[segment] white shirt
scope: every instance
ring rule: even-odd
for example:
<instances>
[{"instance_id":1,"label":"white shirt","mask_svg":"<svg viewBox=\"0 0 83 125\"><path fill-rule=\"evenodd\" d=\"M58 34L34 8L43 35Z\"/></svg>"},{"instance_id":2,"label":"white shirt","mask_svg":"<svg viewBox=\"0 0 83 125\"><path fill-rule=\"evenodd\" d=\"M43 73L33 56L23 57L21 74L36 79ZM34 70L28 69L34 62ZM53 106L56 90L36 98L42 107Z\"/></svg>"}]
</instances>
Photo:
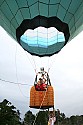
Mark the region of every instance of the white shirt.
<instances>
[{"instance_id":1,"label":"white shirt","mask_svg":"<svg viewBox=\"0 0 83 125\"><path fill-rule=\"evenodd\" d=\"M56 122L56 117L51 117L53 118L49 118L49 121L50 125L54 125L55 120Z\"/></svg>"}]
</instances>

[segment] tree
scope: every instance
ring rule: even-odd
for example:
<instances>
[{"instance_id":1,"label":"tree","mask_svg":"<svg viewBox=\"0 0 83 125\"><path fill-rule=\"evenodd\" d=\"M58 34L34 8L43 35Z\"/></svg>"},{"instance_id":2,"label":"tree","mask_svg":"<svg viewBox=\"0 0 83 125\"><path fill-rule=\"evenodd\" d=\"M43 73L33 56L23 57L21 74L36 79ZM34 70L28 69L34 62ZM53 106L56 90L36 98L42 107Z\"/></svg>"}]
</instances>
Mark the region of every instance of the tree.
<instances>
[{"instance_id":1,"label":"tree","mask_svg":"<svg viewBox=\"0 0 83 125\"><path fill-rule=\"evenodd\" d=\"M20 125L21 124L20 119L20 115L19 110L16 110L16 107L15 107L11 104L12 103L5 99L1 102L0 103L0 124L3 125Z\"/></svg>"},{"instance_id":2,"label":"tree","mask_svg":"<svg viewBox=\"0 0 83 125\"><path fill-rule=\"evenodd\" d=\"M34 121L35 117L35 114L34 116L30 110L26 112L24 119L24 123L29 124L27 125L32 125Z\"/></svg>"},{"instance_id":3,"label":"tree","mask_svg":"<svg viewBox=\"0 0 83 125\"><path fill-rule=\"evenodd\" d=\"M35 121L36 125L47 125L48 121L48 111L39 111L37 115L37 117Z\"/></svg>"}]
</instances>

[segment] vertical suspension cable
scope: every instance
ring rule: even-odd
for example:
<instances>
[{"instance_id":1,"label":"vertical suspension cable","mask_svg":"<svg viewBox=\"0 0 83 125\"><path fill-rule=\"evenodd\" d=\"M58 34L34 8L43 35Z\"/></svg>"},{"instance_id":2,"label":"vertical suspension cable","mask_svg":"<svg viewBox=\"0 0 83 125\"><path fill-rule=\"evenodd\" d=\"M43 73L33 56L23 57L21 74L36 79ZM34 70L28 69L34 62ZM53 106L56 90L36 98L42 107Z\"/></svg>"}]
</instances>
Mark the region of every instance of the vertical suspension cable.
<instances>
[{"instance_id":1,"label":"vertical suspension cable","mask_svg":"<svg viewBox=\"0 0 83 125\"><path fill-rule=\"evenodd\" d=\"M16 80L18 84L18 89L19 87L20 92L24 97L28 98L28 97L24 95L20 87L20 83L18 83L18 79L17 68L17 63L16 59L17 53L17 44L16 42L16 46L15 57L15 65L16 69L15 67L16 71Z\"/></svg>"},{"instance_id":2,"label":"vertical suspension cable","mask_svg":"<svg viewBox=\"0 0 83 125\"><path fill-rule=\"evenodd\" d=\"M48 45L48 38L49 40L48 36L49 38L48 30L47 28L47 47ZM49 72L49 56L48 58L48 74ZM48 5L48 9L49 11L49 7ZM49 14L49 13L48 12L48 14Z\"/></svg>"},{"instance_id":3,"label":"vertical suspension cable","mask_svg":"<svg viewBox=\"0 0 83 125\"><path fill-rule=\"evenodd\" d=\"M52 56L53 60L53 62L51 59L52 64L51 62L48 70L48 72L49 72L51 68L52 68L55 61L54 61L56 57L56 53L53 58ZM57 44L58 42L58 31L55 30L55 34L57 37Z\"/></svg>"},{"instance_id":4,"label":"vertical suspension cable","mask_svg":"<svg viewBox=\"0 0 83 125\"><path fill-rule=\"evenodd\" d=\"M15 67L16 71L16 80L18 84L18 80L17 71L17 64L16 60L17 52L17 44L16 42L16 46L15 57L15 65L16 69Z\"/></svg>"},{"instance_id":5,"label":"vertical suspension cable","mask_svg":"<svg viewBox=\"0 0 83 125\"><path fill-rule=\"evenodd\" d=\"M48 38L49 40L48 36L49 38L48 29L47 27L47 48L48 46L48 41L49 43ZM48 18L49 16L49 8L50 0L48 2ZM49 56L48 59L48 71L47 71L49 74ZM47 49L48 51L48 48Z\"/></svg>"},{"instance_id":6,"label":"vertical suspension cable","mask_svg":"<svg viewBox=\"0 0 83 125\"><path fill-rule=\"evenodd\" d=\"M39 112L43 104L45 97L46 97L47 89L46 90L44 96L40 105ZM38 116L38 114L36 114L35 119L33 123L33 125L35 125L36 120Z\"/></svg>"},{"instance_id":7,"label":"vertical suspension cable","mask_svg":"<svg viewBox=\"0 0 83 125\"><path fill-rule=\"evenodd\" d=\"M30 60L28 61L32 64L31 65L33 68L35 72L36 74L37 72L36 64L32 55L30 55L34 63L34 66L33 63L32 63L30 58L27 54L27 51L25 51L26 57L27 55L27 60Z\"/></svg>"},{"instance_id":8,"label":"vertical suspension cable","mask_svg":"<svg viewBox=\"0 0 83 125\"><path fill-rule=\"evenodd\" d=\"M35 61L33 57L32 55L32 57L34 64L35 68L34 69L36 74L37 74L37 70Z\"/></svg>"},{"instance_id":9,"label":"vertical suspension cable","mask_svg":"<svg viewBox=\"0 0 83 125\"><path fill-rule=\"evenodd\" d=\"M34 66L33 65L29 57L26 52L24 53L28 56L27 57L29 60L36 74L36 67L35 60L34 62L33 56L31 56L33 60L34 64ZM28 42L28 38L27 31L25 35L26 35L26 40L28 45L29 45ZM35 69L34 67L35 66Z\"/></svg>"}]
</instances>

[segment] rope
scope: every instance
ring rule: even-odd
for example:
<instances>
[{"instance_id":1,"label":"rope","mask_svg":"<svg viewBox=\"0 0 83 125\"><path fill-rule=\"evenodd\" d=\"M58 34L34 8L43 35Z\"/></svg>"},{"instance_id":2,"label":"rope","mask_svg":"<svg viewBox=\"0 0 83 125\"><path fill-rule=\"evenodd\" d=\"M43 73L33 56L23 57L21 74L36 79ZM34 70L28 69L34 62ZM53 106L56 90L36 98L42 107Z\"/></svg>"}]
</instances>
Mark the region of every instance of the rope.
<instances>
[{"instance_id":1,"label":"rope","mask_svg":"<svg viewBox=\"0 0 83 125\"><path fill-rule=\"evenodd\" d=\"M30 98L31 97L27 97L26 94L25 96L21 89L19 83L18 86L21 94L26 98Z\"/></svg>"},{"instance_id":2,"label":"rope","mask_svg":"<svg viewBox=\"0 0 83 125\"><path fill-rule=\"evenodd\" d=\"M24 95L20 88L20 83L19 85L18 81L17 68L16 58L17 52L17 45L16 43L16 47L15 56L15 61L16 73L16 77L18 85L18 87L21 93L24 97L28 98L28 97Z\"/></svg>"},{"instance_id":3,"label":"rope","mask_svg":"<svg viewBox=\"0 0 83 125\"><path fill-rule=\"evenodd\" d=\"M33 56L31 56L33 60L34 64L34 66L33 65L30 60L29 58L29 60L32 65L33 68L36 74L36 66L35 62L33 58ZM28 43L27 35L27 31L26 33L26 39ZM30 57L26 54L28 58ZM34 67L35 66L35 69Z\"/></svg>"},{"instance_id":4,"label":"rope","mask_svg":"<svg viewBox=\"0 0 83 125\"><path fill-rule=\"evenodd\" d=\"M15 84L19 85L17 84L24 85L28 85L28 84L24 84L16 82L10 81L0 78L0 82L1 81L9 83ZM29 86L30 86L31 85L29 85Z\"/></svg>"},{"instance_id":5,"label":"rope","mask_svg":"<svg viewBox=\"0 0 83 125\"><path fill-rule=\"evenodd\" d=\"M27 58L30 62L34 70L37 75L37 73L38 72L36 67L36 63L32 55L31 55L34 65L32 63L29 57L27 54L25 50L25 54L26 54ZM55 55L53 60L52 63L50 63L48 58L48 72L47 73L49 73L49 72L52 67L55 61L54 60L55 59ZM42 60L41 60L41 63L42 63ZM50 58L50 57L49 58Z\"/></svg>"},{"instance_id":6,"label":"rope","mask_svg":"<svg viewBox=\"0 0 83 125\"><path fill-rule=\"evenodd\" d=\"M43 99L40 106L39 110L39 112L42 106L46 95L47 89L46 89ZM35 125L36 120L38 116L38 112L35 117L35 119L33 123L33 125Z\"/></svg>"},{"instance_id":7,"label":"rope","mask_svg":"<svg viewBox=\"0 0 83 125\"><path fill-rule=\"evenodd\" d=\"M52 68L55 62L54 60L56 59L56 55L55 54L52 60L51 58L51 63L49 65L48 72L48 74L51 68Z\"/></svg>"},{"instance_id":8,"label":"rope","mask_svg":"<svg viewBox=\"0 0 83 125\"><path fill-rule=\"evenodd\" d=\"M29 57L26 52L25 50L25 53L27 57L27 58L30 62L35 72L36 73L37 73L36 69L36 65L34 59L32 58L34 63L34 66L33 65ZM30 56L32 57L34 56ZM35 69L34 67L35 66Z\"/></svg>"}]
</instances>

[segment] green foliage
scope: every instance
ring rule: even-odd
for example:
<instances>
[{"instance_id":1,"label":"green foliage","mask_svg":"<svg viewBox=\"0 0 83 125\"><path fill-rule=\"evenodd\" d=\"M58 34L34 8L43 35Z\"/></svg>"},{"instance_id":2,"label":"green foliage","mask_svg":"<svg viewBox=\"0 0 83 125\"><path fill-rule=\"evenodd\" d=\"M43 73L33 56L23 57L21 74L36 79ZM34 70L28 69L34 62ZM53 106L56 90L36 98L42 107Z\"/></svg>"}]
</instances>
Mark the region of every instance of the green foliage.
<instances>
[{"instance_id":1,"label":"green foliage","mask_svg":"<svg viewBox=\"0 0 83 125\"><path fill-rule=\"evenodd\" d=\"M39 111L35 116L30 110L26 112L23 123L20 122L20 114L19 110L16 110L16 107L9 102L9 101L5 99L1 102L0 103L0 125L33 125L34 122L34 125L47 125L48 123L48 111ZM60 110L56 110L55 112L56 120L55 125L83 125L83 115L79 116L78 115L74 116L74 115L69 118L66 117L65 114L60 112Z\"/></svg>"},{"instance_id":2,"label":"green foliage","mask_svg":"<svg viewBox=\"0 0 83 125\"><path fill-rule=\"evenodd\" d=\"M34 122L34 125L47 125L48 119L48 112L46 111L40 111L35 115L33 115L31 111L29 111L25 114L24 123L29 125L33 125Z\"/></svg>"},{"instance_id":3,"label":"green foliage","mask_svg":"<svg viewBox=\"0 0 83 125\"><path fill-rule=\"evenodd\" d=\"M66 118L65 114L60 112L58 109L56 112L56 120L57 118L55 125L83 125L83 115L79 116L75 115L77 116L71 116L70 118Z\"/></svg>"},{"instance_id":4,"label":"green foliage","mask_svg":"<svg viewBox=\"0 0 83 125\"><path fill-rule=\"evenodd\" d=\"M0 102L0 125L7 125L5 124L10 125L20 125L20 115L19 110L16 110L16 106L15 108L12 104L11 106L11 102L7 101L9 100L4 99L3 102Z\"/></svg>"},{"instance_id":5,"label":"green foliage","mask_svg":"<svg viewBox=\"0 0 83 125\"><path fill-rule=\"evenodd\" d=\"M36 125L47 125L48 121L48 112L46 111L42 111L38 112L37 116L36 121L35 120Z\"/></svg>"},{"instance_id":6,"label":"green foliage","mask_svg":"<svg viewBox=\"0 0 83 125\"><path fill-rule=\"evenodd\" d=\"M25 113L24 123L28 123L28 125L32 125L34 121L35 117L35 115L33 115L31 111L27 111L26 115Z\"/></svg>"},{"instance_id":7,"label":"green foliage","mask_svg":"<svg viewBox=\"0 0 83 125\"><path fill-rule=\"evenodd\" d=\"M47 125L48 123L48 111L39 111L36 115L36 116L31 113L33 112L29 111L25 114L24 123L27 123L23 125L28 125L26 124L31 125L34 123L34 125ZM66 117L64 113L62 113L58 110L55 111L56 116L56 120L55 125L83 125L83 115L79 116L72 116L69 118Z\"/></svg>"}]
</instances>

